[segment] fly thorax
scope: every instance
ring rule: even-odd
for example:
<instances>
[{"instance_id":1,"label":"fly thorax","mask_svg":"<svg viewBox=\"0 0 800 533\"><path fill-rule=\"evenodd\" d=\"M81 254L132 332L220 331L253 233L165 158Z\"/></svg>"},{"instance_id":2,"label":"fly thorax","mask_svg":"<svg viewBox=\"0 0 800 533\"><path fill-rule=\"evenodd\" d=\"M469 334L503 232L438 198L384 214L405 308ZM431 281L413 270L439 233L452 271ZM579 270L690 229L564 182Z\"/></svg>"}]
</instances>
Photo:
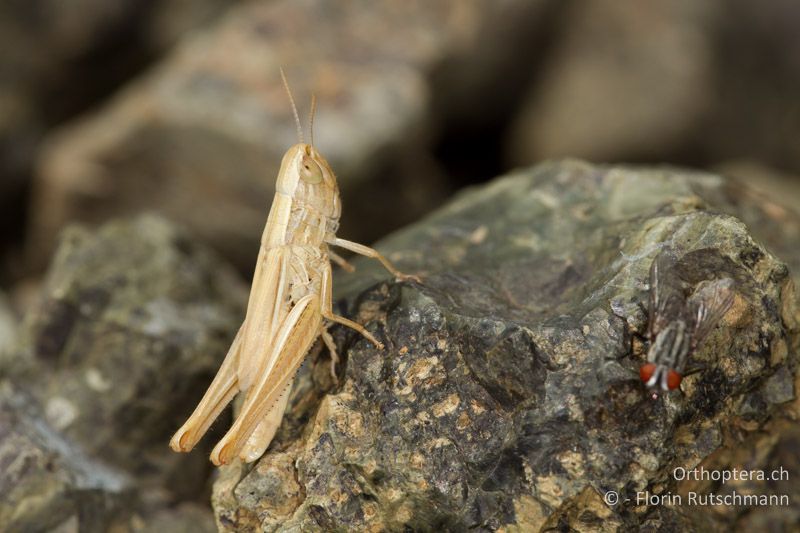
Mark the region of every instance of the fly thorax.
<instances>
[{"instance_id":1,"label":"fly thorax","mask_svg":"<svg viewBox=\"0 0 800 533\"><path fill-rule=\"evenodd\" d=\"M686 322L683 320L673 320L663 329L659 333L650 347L648 354L648 361L654 363L679 371L683 369L688 355L690 344L690 337Z\"/></svg>"}]
</instances>

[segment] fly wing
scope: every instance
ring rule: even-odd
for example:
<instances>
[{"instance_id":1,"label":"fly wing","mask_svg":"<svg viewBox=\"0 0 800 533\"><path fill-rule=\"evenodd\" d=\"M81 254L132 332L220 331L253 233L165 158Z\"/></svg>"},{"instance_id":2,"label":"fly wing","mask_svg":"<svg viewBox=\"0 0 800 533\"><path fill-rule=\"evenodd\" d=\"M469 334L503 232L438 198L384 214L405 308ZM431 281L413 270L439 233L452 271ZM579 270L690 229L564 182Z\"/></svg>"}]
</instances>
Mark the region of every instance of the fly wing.
<instances>
[{"instance_id":1,"label":"fly wing","mask_svg":"<svg viewBox=\"0 0 800 533\"><path fill-rule=\"evenodd\" d=\"M687 307L691 311L693 319L693 332L691 342L691 350L696 349L730 308L734 300L734 281L730 278L724 278L701 282L687 301Z\"/></svg>"},{"instance_id":2,"label":"fly wing","mask_svg":"<svg viewBox=\"0 0 800 533\"><path fill-rule=\"evenodd\" d=\"M677 260L673 252L664 250L659 253L651 264L649 282L649 335L651 342L665 326L679 314L683 303L682 288L682 282L678 276L675 267Z\"/></svg>"}]
</instances>

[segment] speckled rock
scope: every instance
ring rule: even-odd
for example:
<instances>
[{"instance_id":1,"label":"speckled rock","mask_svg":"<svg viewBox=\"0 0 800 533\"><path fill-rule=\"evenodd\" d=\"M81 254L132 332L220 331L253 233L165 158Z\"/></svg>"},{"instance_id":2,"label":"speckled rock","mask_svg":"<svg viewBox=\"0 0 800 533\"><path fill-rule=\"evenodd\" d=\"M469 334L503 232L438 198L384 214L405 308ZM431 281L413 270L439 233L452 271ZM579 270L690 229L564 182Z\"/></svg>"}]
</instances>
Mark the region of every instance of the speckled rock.
<instances>
[{"instance_id":1,"label":"speckled rock","mask_svg":"<svg viewBox=\"0 0 800 533\"><path fill-rule=\"evenodd\" d=\"M636 506L636 493L675 491L674 467L692 468L717 452L756 433L779 407L794 398L799 316L793 282L786 264L764 247L735 215L759 211L765 221L775 214L744 195L734 196L726 181L717 176L678 170L596 166L570 161L543 164L462 194L437 213L386 240L383 247L402 269L423 274L423 285L390 283L380 267L361 260L356 273L335 279L341 309L352 313L387 344L383 352L348 331L335 331L347 366L338 386L318 401L303 401L314 388L319 371L302 374L285 423L266 455L252 467L226 466L215 484L213 501L219 527L227 531L363 530L534 531L542 528L624 531L648 525L678 532L695 524L720 523L707 515L720 510ZM646 354L647 272L656 253L668 245L681 255L680 266L694 282L724 273L736 280L736 302L690 363L705 369L685 377L680 390L654 397L640 382L637 371ZM612 490L620 495L620 503L610 506L603 498Z\"/></svg>"},{"instance_id":2,"label":"speckled rock","mask_svg":"<svg viewBox=\"0 0 800 533\"><path fill-rule=\"evenodd\" d=\"M166 443L200 396L217 369L241 318L246 291L233 269L161 218L146 215L130 220L110 223L93 232L75 226L67 230L44 283L40 303L28 314L18 348L2 359L1 374L9 376L41 406L42 418L63 438L75 443L87 455L121 470L130 476L148 508L167 502L203 497L209 470L203 451L190 455L172 453Z\"/></svg>"},{"instance_id":3,"label":"speckled rock","mask_svg":"<svg viewBox=\"0 0 800 533\"><path fill-rule=\"evenodd\" d=\"M487 17L506 6L472 0L429 3L399 1L375 3L364 0L338 3L278 0L246 3L233 9L212 29L187 38L160 65L96 113L53 134L40 159L31 245L39 254L48 253L55 232L69 219L94 223L119 214L154 209L182 223L245 270L249 270L271 197L282 154L297 140L292 112L278 73L284 66L306 127L310 93L316 93L318 106L314 127L315 143L336 170L346 207L342 231L356 240L369 240L412 220L439 203L448 192L437 165L423 148L430 133L428 71L450 53L484 36L479 31Z\"/></svg>"},{"instance_id":4,"label":"speckled rock","mask_svg":"<svg viewBox=\"0 0 800 533\"><path fill-rule=\"evenodd\" d=\"M796 282L800 284L800 256L797 244L800 240L800 176L780 172L775 169L750 161L738 160L725 163L718 166L716 172L729 178L725 187L715 189L713 201L730 209L737 209L737 214L751 229L757 237L788 264Z\"/></svg>"}]
</instances>

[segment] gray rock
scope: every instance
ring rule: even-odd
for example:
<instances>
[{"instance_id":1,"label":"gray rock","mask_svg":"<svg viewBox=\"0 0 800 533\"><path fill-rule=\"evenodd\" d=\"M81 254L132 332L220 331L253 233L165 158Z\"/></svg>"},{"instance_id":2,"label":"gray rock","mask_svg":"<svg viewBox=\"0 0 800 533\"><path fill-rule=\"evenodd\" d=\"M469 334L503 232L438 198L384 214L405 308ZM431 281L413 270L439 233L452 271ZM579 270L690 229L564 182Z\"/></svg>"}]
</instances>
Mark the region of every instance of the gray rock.
<instances>
[{"instance_id":1,"label":"gray rock","mask_svg":"<svg viewBox=\"0 0 800 533\"><path fill-rule=\"evenodd\" d=\"M728 209L737 209L737 214L748 226L754 234L789 265L796 283L800 283L800 256L797 252L797 243L800 239L800 177L787 173L783 173L769 167L749 161L731 161L717 167L716 172L729 178L726 187L708 193L714 193L714 202L724 206Z\"/></svg>"},{"instance_id":2,"label":"gray rock","mask_svg":"<svg viewBox=\"0 0 800 533\"><path fill-rule=\"evenodd\" d=\"M19 346L4 362L2 370L40 402L47 423L63 437L80 445L87 455L128 472L151 507L157 502L202 496L209 469L206 448L193 455L175 454L168 447L168 440L199 399L217 369L239 323L247 292L232 269L164 220L153 216L142 216L132 220L110 223L94 232L75 227L67 230L44 283L41 300L28 316Z\"/></svg>"},{"instance_id":3,"label":"gray rock","mask_svg":"<svg viewBox=\"0 0 800 533\"><path fill-rule=\"evenodd\" d=\"M712 27L718 32L715 38L716 55L712 74L715 80L713 113L699 124L701 129L695 137L703 147L704 159L711 161L720 161L731 158L747 158L791 172L800 172L800 112L794 104L800 81L800 38L793 23L800 15L800 4L789 0L777 0L757 6L747 0L733 0L723 3L722 15Z\"/></svg>"},{"instance_id":4,"label":"gray rock","mask_svg":"<svg viewBox=\"0 0 800 533\"><path fill-rule=\"evenodd\" d=\"M131 531L137 533L214 533L218 530L215 526L213 515L207 505L191 504L186 503L174 508L162 509L147 517L131 520Z\"/></svg>"},{"instance_id":5,"label":"gray rock","mask_svg":"<svg viewBox=\"0 0 800 533\"><path fill-rule=\"evenodd\" d=\"M699 524L719 524L715 510L659 508L648 514L635 506L636 493L675 491L674 467L691 467L757 431L794 393L790 385L797 361L799 311L788 267L762 245L735 214L763 209L744 195L734 196L726 181L717 176L678 170L596 166L569 160L518 172L462 194L432 216L386 240L382 248L404 270L423 274L424 284L394 284L378 266L361 260L355 274L336 277L338 303L387 343L382 353L348 330L335 331L347 364L340 386L326 396L310 396L324 360L302 375L285 423L268 452L252 469L237 465L226 466L215 484L213 502L219 528L228 531L373 530L485 530L530 531L549 527L610 530L652 526L678 531ZM696 281L724 274L736 280L736 299L730 310L690 363L705 369L685 377L680 390L652 397L637 376L645 355L647 279L653 256L667 245L678 251L686 278ZM619 493L622 503L610 507L602 499L610 490Z\"/></svg>"},{"instance_id":6,"label":"gray rock","mask_svg":"<svg viewBox=\"0 0 800 533\"><path fill-rule=\"evenodd\" d=\"M63 524L78 523L87 531L98 531L112 521L112 517L127 507L124 501L132 495L132 482L124 473L87 456L83 450L66 439L47 422L34 400L6 379L0 382L0 494L0 529L9 532L51 531Z\"/></svg>"}]
</instances>

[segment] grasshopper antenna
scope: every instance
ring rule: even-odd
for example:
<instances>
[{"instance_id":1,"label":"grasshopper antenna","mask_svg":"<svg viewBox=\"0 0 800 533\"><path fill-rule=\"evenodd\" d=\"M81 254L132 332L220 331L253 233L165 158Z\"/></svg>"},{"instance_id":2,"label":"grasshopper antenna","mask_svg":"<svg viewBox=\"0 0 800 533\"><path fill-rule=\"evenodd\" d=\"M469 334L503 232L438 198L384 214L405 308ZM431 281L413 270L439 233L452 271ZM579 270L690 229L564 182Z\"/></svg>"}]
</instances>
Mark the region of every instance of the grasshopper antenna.
<instances>
[{"instance_id":1,"label":"grasshopper antenna","mask_svg":"<svg viewBox=\"0 0 800 533\"><path fill-rule=\"evenodd\" d=\"M316 108L316 99L315 94L312 93L311 99L310 116L309 121L309 125L310 143L313 148L314 145L313 126Z\"/></svg>"},{"instance_id":2,"label":"grasshopper antenna","mask_svg":"<svg viewBox=\"0 0 800 533\"><path fill-rule=\"evenodd\" d=\"M303 134L298 113L289 85L282 67L280 67L280 72L284 87L286 91L290 101L296 125L299 142L304 143Z\"/></svg>"}]
</instances>

